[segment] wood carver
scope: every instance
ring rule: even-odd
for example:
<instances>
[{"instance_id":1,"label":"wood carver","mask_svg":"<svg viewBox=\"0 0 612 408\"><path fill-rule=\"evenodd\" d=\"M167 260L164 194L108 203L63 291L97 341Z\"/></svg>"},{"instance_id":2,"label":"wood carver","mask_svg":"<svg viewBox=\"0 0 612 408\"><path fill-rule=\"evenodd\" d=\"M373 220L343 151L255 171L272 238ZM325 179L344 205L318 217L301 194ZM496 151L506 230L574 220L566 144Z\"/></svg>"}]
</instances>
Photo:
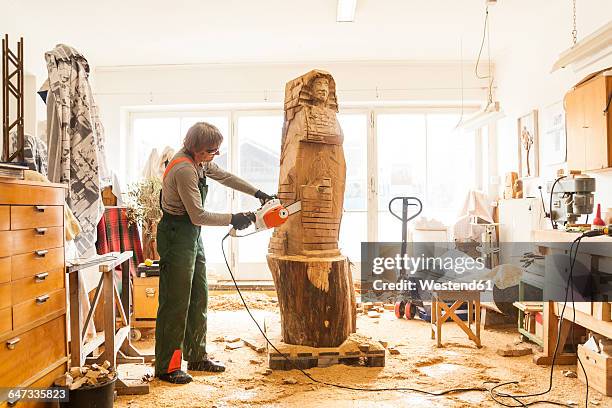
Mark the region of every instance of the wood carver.
<instances>
[{"instance_id":1,"label":"wood carver","mask_svg":"<svg viewBox=\"0 0 612 408\"><path fill-rule=\"evenodd\" d=\"M291 215L286 223L275 229L269 245L268 264L273 276L279 299L283 341L287 343L320 347L334 347L339 345L356 330L355 297L349 264L338 248L339 231L342 214L346 172L346 165L342 146L343 134L336 116L338 110L334 80L328 72L314 70L286 84L284 108L285 114L281 146L280 173L278 195L285 206L301 201L301 211Z\"/></svg>"}]
</instances>

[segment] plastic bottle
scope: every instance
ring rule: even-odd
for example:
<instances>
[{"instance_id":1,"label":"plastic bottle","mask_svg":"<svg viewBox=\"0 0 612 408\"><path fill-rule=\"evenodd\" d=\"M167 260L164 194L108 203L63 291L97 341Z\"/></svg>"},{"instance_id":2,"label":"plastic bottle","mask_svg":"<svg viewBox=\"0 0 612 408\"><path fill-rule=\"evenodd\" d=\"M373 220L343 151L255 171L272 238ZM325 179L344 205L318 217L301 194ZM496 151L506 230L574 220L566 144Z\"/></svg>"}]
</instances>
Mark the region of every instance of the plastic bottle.
<instances>
[{"instance_id":1,"label":"plastic bottle","mask_svg":"<svg viewBox=\"0 0 612 408\"><path fill-rule=\"evenodd\" d=\"M600 230L604 229L606 225L604 221L601 217L601 204L598 204L595 218L593 219L592 226L592 230Z\"/></svg>"}]
</instances>

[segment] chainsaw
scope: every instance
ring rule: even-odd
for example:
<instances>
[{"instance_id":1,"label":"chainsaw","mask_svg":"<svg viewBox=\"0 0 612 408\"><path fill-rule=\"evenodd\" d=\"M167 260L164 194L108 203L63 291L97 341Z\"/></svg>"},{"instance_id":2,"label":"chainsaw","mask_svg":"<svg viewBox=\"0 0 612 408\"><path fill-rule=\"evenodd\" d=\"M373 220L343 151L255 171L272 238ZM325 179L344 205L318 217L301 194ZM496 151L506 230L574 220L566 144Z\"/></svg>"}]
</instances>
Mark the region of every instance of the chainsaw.
<instances>
[{"instance_id":1,"label":"chainsaw","mask_svg":"<svg viewBox=\"0 0 612 408\"><path fill-rule=\"evenodd\" d=\"M285 207L278 198L273 198L265 203L257 210L253 214L255 215L254 230L243 235L238 235L236 230L233 228L229 231L230 236L237 237L242 237L254 234L268 229L277 227L285 223L289 216L301 210L301 202L299 201L293 203Z\"/></svg>"}]
</instances>

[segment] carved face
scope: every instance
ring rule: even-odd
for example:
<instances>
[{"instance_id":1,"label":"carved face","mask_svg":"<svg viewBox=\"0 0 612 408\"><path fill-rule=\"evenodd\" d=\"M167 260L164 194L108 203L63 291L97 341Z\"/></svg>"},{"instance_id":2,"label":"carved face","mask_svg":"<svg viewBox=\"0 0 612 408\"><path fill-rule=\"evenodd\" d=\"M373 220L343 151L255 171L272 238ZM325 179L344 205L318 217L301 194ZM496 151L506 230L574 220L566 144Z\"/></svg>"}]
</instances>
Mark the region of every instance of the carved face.
<instances>
[{"instance_id":1,"label":"carved face","mask_svg":"<svg viewBox=\"0 0 612 408\"><path fill-rule=\"evenodd\" d=\"M327 101L329 94L329 81L325 78L321 77L317 78L313 81L312 90L312 94L315 101L319 103L324 103Z\"/></svg>"}]
</instances>

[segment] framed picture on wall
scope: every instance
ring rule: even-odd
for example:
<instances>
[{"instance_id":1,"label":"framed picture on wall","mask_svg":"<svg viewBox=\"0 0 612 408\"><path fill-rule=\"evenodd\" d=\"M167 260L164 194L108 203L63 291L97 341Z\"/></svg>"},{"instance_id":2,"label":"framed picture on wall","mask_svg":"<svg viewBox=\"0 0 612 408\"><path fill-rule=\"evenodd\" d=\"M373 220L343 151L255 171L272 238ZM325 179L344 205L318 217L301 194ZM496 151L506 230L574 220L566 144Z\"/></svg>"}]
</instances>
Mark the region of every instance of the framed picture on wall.
<instances>
[{"instance_id":1,"label":"framed picture on wall","mask_svg":"<svg viewBox=\"0 0 612 408\"><path fill-rule=\"evenodd\" d=\"M566 138L565 113L563 103L560 101L543 109L541 117L542 125L542 165L550 165L559 164L566 161Z\"/></svg>"},{"instance_id":2,"label":"framed picture on wall","mask_svg":"<svg viewBox=\"0 0 612 408\"><path fill-rule=\"evenodd\" d=\"M526 115L518 118L518 135L519 157L519 177L522 178L537 177L539 173L538 168L539 165L538 160L539 156L538 147L538 135L537 110L534 110Z\"/></svg>"}]
</instances>

